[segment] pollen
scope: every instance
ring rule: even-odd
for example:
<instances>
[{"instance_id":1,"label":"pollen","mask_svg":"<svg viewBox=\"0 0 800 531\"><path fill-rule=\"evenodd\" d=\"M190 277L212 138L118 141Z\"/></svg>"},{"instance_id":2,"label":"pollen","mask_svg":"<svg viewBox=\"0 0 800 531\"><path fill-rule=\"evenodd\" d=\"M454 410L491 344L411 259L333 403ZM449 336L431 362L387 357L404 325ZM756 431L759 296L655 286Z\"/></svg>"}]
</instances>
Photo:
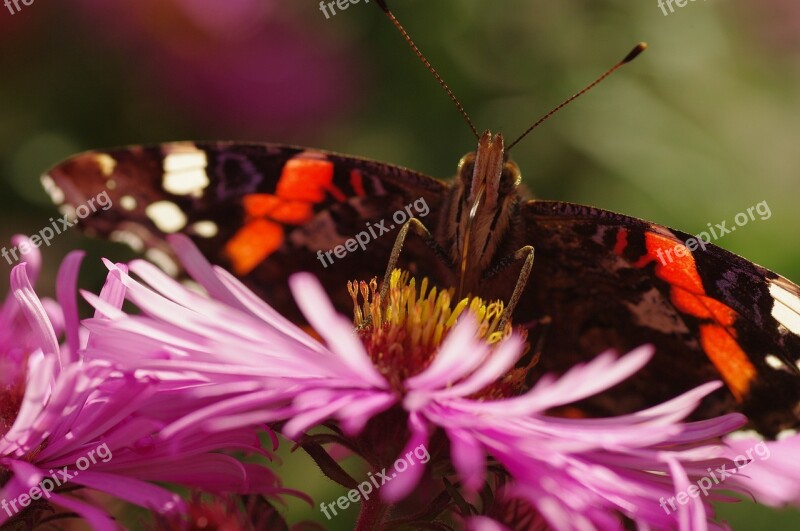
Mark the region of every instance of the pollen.
<instances>
[{"instance_id":1,"label":"pollen","mask_svg":"<svg viewBox=\"0 0 800 531\"><path fill-rule=\"evenodd\" d=\"M403 381L425 370L434 359L442 343L461 315L471 313L479 325L475 336L493 346L511 333L512 327L510 321L500 328L504 305L501 301L487 302L477 297L468 297L454 303L453 298L454 289L443 290L431 285L426 277L419 283L407 272L397 269L391 273L385 301L381 300L377 280L348 282L348 290L354 303L354 323L358 334L365 346L374 364L396 389L401 389Z\"/></svg>"}]
</instances>

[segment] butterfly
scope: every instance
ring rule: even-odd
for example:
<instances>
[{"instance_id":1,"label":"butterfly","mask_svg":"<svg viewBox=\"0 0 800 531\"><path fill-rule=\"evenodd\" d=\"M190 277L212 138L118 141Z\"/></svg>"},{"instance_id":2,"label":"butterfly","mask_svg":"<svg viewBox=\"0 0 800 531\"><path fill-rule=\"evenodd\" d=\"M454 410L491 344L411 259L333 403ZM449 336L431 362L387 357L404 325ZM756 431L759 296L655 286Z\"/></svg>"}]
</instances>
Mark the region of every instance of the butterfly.
<instances>
[{"instance_id":1,"label":"butterfly","mask_svg":"<svg viewBox=\"0 0 800 531\"><path fill-rule=\"evenodd\" d=\"M177 268L164 237L174 232L189 235L207 259L232 271L281 312L301 323L287 286L288 276L299 271L315 272L342 313L353 309L346 281L383 276L389 262L461 295L469 294L512 302L514 324L525 326L542 342L536 375L563 371L610 348L623 353L648 342L656 347L655 357L642 371L610 391L578 404L580 414L590 416L621 414L657 404L713 379L727 384L705 399L695 416L700 418L738 410L748 415L753 428L770 437L800 424L800 287L773 272L710 243L697 247L689 234L632 217L573 203L526 198L518 166L509 158L502 134L476 133L478 140L477 149L460 159L456 178L449 184L399 166L315 149L267 143L180 142L83 152L55 166L42 179L54 199L67 214L106 192L113 206L94 212L80 223L87 233L128 243L168 269ZM638 47L620 63L570 100L592 87L612 71L637 55L644 48ZM460 104L437 75L437 78L463 112Z\"/></svg>"}]
</instances>

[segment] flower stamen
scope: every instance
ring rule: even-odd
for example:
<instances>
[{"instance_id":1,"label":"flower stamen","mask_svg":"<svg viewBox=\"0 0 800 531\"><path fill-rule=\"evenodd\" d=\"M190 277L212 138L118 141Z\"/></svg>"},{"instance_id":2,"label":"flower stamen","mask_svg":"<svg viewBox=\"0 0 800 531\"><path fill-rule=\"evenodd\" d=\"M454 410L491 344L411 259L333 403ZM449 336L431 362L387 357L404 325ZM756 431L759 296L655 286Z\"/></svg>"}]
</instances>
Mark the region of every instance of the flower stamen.
<instances>
[{"instance_id":1,"label":"flower stamen","mask_svg":"<svg viewBox=\"0 0 800 531\"><path fill-rule=\"evenodd\" d=\"M423 371L429 366L446 336L465 312L472 314L478 324L477 337L492 346L509 335L512 329L510 322L500 329L504 305L501 301L487 302L477 297L467 297L452 305L453 289L443 290L431 285L426 277L419 284L408 272L395 269L390 276L390 285L385 302L381 300L377 280L348 282L348 289L354 304L354 324L372 360L384 376L392 382L393 388L400 389L403 381Z\"/></svg>"}]
</instances>

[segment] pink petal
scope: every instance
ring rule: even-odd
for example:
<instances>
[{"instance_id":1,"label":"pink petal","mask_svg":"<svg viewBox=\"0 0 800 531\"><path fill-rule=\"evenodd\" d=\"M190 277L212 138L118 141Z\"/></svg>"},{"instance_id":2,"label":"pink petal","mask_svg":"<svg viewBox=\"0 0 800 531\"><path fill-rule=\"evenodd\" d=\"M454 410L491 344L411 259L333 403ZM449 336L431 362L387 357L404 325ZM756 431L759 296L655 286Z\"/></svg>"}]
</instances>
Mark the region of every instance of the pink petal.
<instances>
[{"instance_id":1,"label":"pink petal","mask_svg":"<svg viewBox=\"0 0 800 531\"><path fill-rule=\"evenodd\" d=\"M417 391L421 390L442 389L470 373L484 360L488 350L485 342L474 339L477 329L477 322L471 314L465 313L447 336L430 366L421 373L406 380L405 384L407 389Z\"/></svg>"},{"instance_id":2,"label":"pink petal","mask_svg":"<svg viewBox=\"0 0 800 531\"><path fill-rule=\"evenodd\" d=\"M380 389L388 389L389 385L374 366L365 351L361 342L353 331L352 322L337 313L321 285L315 277L306 273L297 273L290 278L290 286L298 306L309 323L326 341L332 351L336 353L347 366L358 375L358 379Z\"/></svg>"},{"instance_id":3,"label":"pink petal","mask_svg":"<svg viewBox=\"0 0 800 531\"><path fill-rule=\"evenodd\" d=\"M77 361L80 346L79 333L79 320L77 302L77 281L81 263L85 253L81 251L73 251L63 260L58 272L56 284L57 298L63 312L65 325L65 330L68 348L66 352L62 357L65 362Z\"/></svg>"},{"instance_id":4,"label":"pink petal","mask_svg":"<svg viewBox=\"0 0 800 531\"><path fill-rule=\"evenodd\" d=\"M11 274L11 287L22 311L41 344L42 349L44 353L59 356L59 363L62 367L68 359L61 359L61 353L55 333L46 312L27 277L25 268L27 264L21 264L14 267Z\"/></svg>"}]
</instances>

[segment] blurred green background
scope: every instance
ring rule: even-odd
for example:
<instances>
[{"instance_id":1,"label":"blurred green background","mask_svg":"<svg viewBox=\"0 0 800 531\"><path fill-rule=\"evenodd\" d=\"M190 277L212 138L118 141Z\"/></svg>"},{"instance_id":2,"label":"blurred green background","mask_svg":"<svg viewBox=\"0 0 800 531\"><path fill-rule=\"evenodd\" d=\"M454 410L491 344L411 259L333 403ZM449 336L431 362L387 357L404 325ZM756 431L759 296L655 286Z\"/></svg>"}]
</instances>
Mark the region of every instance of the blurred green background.
<instances>
[{"instance_id":1,"label":"blurred green background","mask_svg":"<svg viewBox=\"0 0 800 531\"><path fill-rule=\"evenodd\" d=\"M512 137L625 55L637 41L648 41L649 51L556 116L512 150L527 185L537 197L584 203L637 216L694 233L767 200L772 216L757 220L715 242L796 281L800 280L800 207L800 4L795 0L693 1L665 16L656 1L399 0L389 3L465 106L479 129L490 128ZM72 0L57 3L37 1L13 15L0 4L0 240L6 243L12 234L38 232L56 212L39 185L38 175L63 157L88 148L183 139L248 139L306 145L369 157L407 166L441 178L452 177L458 158L476 144L462 118L373 3L361 2L327 19L315 0ZM103 255L122 261L133 254L117 245L89 242L74 229L46 248L42 293L51 293L54 268L67 250L85 246L93 259ZM799 513L779 513L744 504L721 513L736 528L800 528ZM89 263L86 287L95 287L101 276L98 262ZM289 482L303 488L317 476L310 467ZM338 497L338 491L321 484L317 502ZM7 278L11 266L0 260L0 274ZM352 510L336 524L348 528Z\"/></svg>"}]
</instances>

